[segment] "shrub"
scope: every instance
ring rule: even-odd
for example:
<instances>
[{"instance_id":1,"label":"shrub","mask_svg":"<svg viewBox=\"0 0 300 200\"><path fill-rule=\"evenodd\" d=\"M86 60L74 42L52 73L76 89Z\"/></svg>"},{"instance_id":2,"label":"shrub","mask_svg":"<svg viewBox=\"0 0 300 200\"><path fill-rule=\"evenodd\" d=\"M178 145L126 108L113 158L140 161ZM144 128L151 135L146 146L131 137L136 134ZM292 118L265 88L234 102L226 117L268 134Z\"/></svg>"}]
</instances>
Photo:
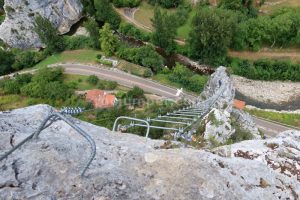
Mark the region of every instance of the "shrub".
<instances>
[{"instance_id":1,"label":"shrub","mask_svg":"<svg viewBox=\"0 0 300 200\"><path fill-rule=\"evenodd\" d=\"M87 81L89 84L96 85L98 83L99 79L98 77L94 75L90 75L87 79Z\"/></svg>"},{"instance_id":2,"label":"shrub","mask_svg":"<svg viewBox=\"0 0 300 200\"><path fill-rule=\"evenodd\" d=\"M117 86L118 85L117 82L113 81L107 81L107 83L105 85L105 89L108 90L114 90Z\"/></svg>"},{"instance_id":3,"label":"shrub","mask_svg":"<svg viewBox=\"0 0 300 200\"><path fill-rule=\"evenodd\" d=\"M138 7L140 5L141 1L142 0L113 0L113 4L117 7L129 7L133 8L134 7Z\"/></svg>"},{"instance_id":4,"label":"shrub","mask_svg":"<svg viewBox=\"0 0 300 200\"><path fill-rule=\"evenodd\" d=\"M152 69L146 69L144 72L143 76L147 78L152 76L153 74L151 70Z\"/></svg>"},{"instance_id":5,"label":"shrub","mask_svg":"<svg viewBox=\"0 0 300 200\"><path fill-rule=\"evenodd\" d=\"M256 61L242 60L237 58L233 58L228 62L230 62L229 66L234 73L235 74L243 76L251 79L264 80L281 80L300 81L300 63L293 63L290 61L285 61L265 59L261 59Z\"/></svg>"},{"instance_id":6,"label":"shrub","mask_svg":"<svg viewBox=\"0 0 300 200\"><path fill-rule=\"evenodd\" d=\"M126 93L122 91L118 91L116 94L116 96L118 99L122 99L126 97Z\"/></svg>"},{"instance_id":7,"label":"shrub","mask_svg":"<svg viewBox=\"0 0 300 200\"><path fill-rule=\"evenodd\" d=\"M149 3L153 5L159 4L160 5L165 8L171 8L176 7L182 3L184 1L180 0L148 0Z\"/></svg>"},{"instance_id":8,"label":"shrub","mask_svg":"<svg viewBox=\"0 0 300 200\"><path fill-rule=\"evenodd\" d=\"M119 57L133 63L141 65L145 67L147 67L151 68L154 72L158 72L161 68L163 65L163 59L155 50L152 46L148 45L144 46L135 48L128 48L124 46L118 49L117 54Z\"/></svg>"},{"instance_id":9,"label":"shrub","mask_svg":"<svg viewBox=\"0 0 300 200\"><path fill-rule=\"evenodd\" d=\"M147 32L142 31L131 24L127 23L121 23L119 27L118 31L123 34L134 38L139 40L146 41L150 41L151 37L151 34Z\"/></svg>"},{"instance_id":10,"label":"shrub","mask_svg":"<svg viewBox=\"0 0 300 200\"><path fill-rule=\"evenodd\" d=\"M91 18L87 18L89 19L83 23L84 27L86 28L89 33L91 41L92 46L97 49L101 48L100 47L99 41L100 37L99 32L99 28L98 24L95 19L90 17Z\"/></svg>"},{"instance_id":11,"label":"shrub","mask_svg":"<svg viewBox=\"0 0 300 200\"><path fill-rule=\"evenodd\" d=\"M64 50L65 46L64 42L63 37L59 36L56 29L49 20L38 15L35 20L36 25L34 29L35 31L39 36L41 40L47 47L47 51L49 51L49 53L59 52Z\"/></svg>"},{"instance_id":12,"label":"shrub","mask_svg":"<svg viewBox=\"0 0 300 200\"><path fill-rule=\"evenodd\" d=\"M144 91L140 88L136 86L133 88L133 89L127 92L127 98L132 99L140 99L144 98Z\"/></svg>"},{"instance_id":13,"label":"shrub","mask_svg":"<svg viewBox=\"0 0 300 200\"><path fill-rule=\"evenodd\" d=\"M104 65L111 66L114 64L110 61L101 59L96 59L97 62Z\"/></svg>"},{"instance_id":14,"label":"shrub","mask_svg":"<svg viewBox=\"0 0 300 200\"><path fill-rule=\"evenodd\" d=\"M8 80L4 83L4 87L3 89L6 94L16 94L20 93L20 85L17 81L13 80Z\"/></svg>"},{"instance_id":15,"label":"shrub","mask_svg":"<svg viewBox=\"0 0 300 200\"><path fill-rule=\"evenodd\" d=\"M36 55L37 53L29 51L17 51L15 54L15 61L12 67L15 70L20 70L24 68L32 67L37 62L35 61Z\"/></svg>"},{"instance_id":16,"label":"shrub","mask_svg":"<svg viewBox=\"0 0 300 200\"><path fill-rule=\"evenodd\" d=\"M90 48L94 47L94 44L91 38L86 36L64 36L64 39L65 49L70 50L81 49L86 48Z\"/></svg>"}]
</instances>

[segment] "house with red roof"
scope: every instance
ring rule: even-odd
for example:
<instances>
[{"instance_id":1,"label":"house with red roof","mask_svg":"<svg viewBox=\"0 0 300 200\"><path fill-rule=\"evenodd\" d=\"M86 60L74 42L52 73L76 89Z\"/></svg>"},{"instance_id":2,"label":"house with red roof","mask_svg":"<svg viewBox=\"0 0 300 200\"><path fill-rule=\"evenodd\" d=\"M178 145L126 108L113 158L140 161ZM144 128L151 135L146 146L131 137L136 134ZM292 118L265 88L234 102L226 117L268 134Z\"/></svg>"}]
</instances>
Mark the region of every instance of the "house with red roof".
<instances>
[{"instance_id":1,"label":"house with red roof","mask_svg":"<svg viewBox=\"0 0 300 200\"><path fill-rule=\"evenodd\" d=\"M95 89L87 91L86 96L86 100L91 102L93 104L94 108L109 108L114 107L117 101L117 99L115 96L115 95L107 93L105 91L97 89Z\"/></svg>"}]
</instances>

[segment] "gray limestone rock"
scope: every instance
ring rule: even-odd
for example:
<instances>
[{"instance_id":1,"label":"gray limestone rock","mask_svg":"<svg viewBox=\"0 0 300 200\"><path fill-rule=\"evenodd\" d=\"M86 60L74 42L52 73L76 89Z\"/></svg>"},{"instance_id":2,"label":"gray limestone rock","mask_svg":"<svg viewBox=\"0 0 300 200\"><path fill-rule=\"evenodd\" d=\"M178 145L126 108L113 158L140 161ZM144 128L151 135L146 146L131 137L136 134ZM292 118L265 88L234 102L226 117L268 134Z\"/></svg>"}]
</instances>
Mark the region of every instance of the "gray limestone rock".
<instances>
[{"instance_id":1,"label":"gray limestone rock","mask_svg":"<svg viewBox=\"0 0 300 200\"><path fill-rule=\"evenodd\" d=\"M1 39L10 46L23 49L30 48L39 48L44 46L41 41L38 35L34 32L35 20L35 16L40 15L50 20L51 23L57 28L59 33L63 34L68 32L73 24L77 22L81 19L82 5L80 0L12 0L5 0L4 8L6 13L5 21L0 25L0 39Z\"/></svg>"},{"instance_id":2,"label":"gray limestone rock","mask_svg":"<svg viewBox=\"0 0 300 200\"><path fill-rule=\"evenodd\" d=\"M205 129L203 135L205 139L212 137L218 142L223 143L233 135L238 128L232 125L232 121L236 120L239 127L244 131L252 134L253 138L257 139L261 138L258 129L256 125L253 121L250 115L241 110L233 109L235 94L235 90L232 78L226 70L226 68L221 66L222 67L217 68L215 72L211 76L204 90L200 95L200 98L205 99L212 97L215 93L224 88L222 95L221 95L213 106L213 109L205 116L203 120L205 123Z\"/></svg>"},{"instance_id":3,"label":"gray limestone rock","mask_svg":"<svg viewBox=\"0 0 300 200\"><path fill-rule=\"evenodd\" d=\"M89 133L97 144L96 155L84 178L79 176L81 170L88 158L90 151L88 143L68 125L61 121L56 122L42 132L39 139L30 141L0 163L0 199L76 199L126 199L130 200L147 199L236 199L240 200L259 199L299 199L300 192L299 167L300 132L284 133L276 139L248 141L226 147L222 151L227 153L220 154L221 149L213 153L203 150L196 150L188 148L166 149L159 149L164 141L152 140L130 134L112 132L108 130L70 117L74 123ZM0 155L14 146L23 138L35 131L43 119L51 112L52 108L45 105L40 105L14 110L9 113L0 113ZM264 155L268 155L268 162L265 159ZM240 149L243 153L235 154ZM10 143L12 134L14 142ZM278 168L278 166L286 166L286 168Z\"/></svg>"}]
</instances>

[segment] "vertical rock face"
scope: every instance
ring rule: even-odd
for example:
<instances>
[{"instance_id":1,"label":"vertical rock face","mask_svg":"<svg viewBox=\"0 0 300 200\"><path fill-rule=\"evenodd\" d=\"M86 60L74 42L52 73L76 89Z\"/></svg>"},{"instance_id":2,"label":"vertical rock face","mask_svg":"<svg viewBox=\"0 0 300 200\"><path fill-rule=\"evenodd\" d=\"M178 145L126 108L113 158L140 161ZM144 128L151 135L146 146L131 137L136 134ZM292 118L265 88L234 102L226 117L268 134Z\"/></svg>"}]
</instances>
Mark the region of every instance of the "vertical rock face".
<instances>
[{"instance_id":1,"label":"vertical rock face","mask_svg":"<svg viewBox=\"0 0 300 200\"><path fill-rule=\"evenodd\" d=\"M221 86L225 88L221 97L219 98L214 107L218 109L222 109L225 108L230 112L231 112L235 95L235 89L233 85L233 82L231 78L228 74L225 67L221 66L212 74L201 96L207 99L215 94L215 93Z\"/></svg>"},{"instance_id":2,"label":"vertical rock face","mask_svg":"<svg viewBox=\"0 0 300 200\"><path fill-rule=\"evenodd\" d=\"M235 133L239 131L243 131L252 135L248 137L257 139L261 137L258 130L250 115L242 111L233 108L235 93L235 89L233 84L233 80L227 72L225 67L219 67L211 76L204 90L200 96L201 98L206 99L211 97L220 90L223 90L222 95L218 99L213 106L214 108L204 117L203 122L205 127L203 135L205 139L212 139L220 143L224 143Z\"/></svg>"},{"instance_id":3,"label":"vertical rock face","mask_svg":"<svg viewBox=\"0 0 300 200\"><path fill-rule=\"evenodd\" d=\"M49 19L52 24L57 28L59 33L63 34L69 31L72 25L80 20L81 16L82 8L83 8L80 0L5 0L4 8L6 13L5 21L1 24L0 29L0 39L1 39L10 46L23 49L30 48L38 48L43 46L43 45L38 35L34 32L35 20L35 16L40 15L45 18Z\"/></svg>"}]
</instances>

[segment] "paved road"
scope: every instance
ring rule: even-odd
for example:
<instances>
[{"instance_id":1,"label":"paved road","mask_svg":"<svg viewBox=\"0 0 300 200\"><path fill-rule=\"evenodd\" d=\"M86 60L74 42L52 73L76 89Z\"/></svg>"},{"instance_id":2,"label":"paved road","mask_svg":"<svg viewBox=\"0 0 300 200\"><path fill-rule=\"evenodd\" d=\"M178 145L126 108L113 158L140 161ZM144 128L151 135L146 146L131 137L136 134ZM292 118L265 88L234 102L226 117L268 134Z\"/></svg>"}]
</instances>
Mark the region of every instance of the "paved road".
<instances>
[{"instance_id":1,"label":"paved road","mask_svg":"<svg viewBox=\"0 0 300 200\"><path fill-rule=\"evenodd\" d=\"M295 129L286 126L275 123L259 118L257 118L253 116L254 121L258 127L260 129L264 132L267 137L273 137L284 131L290 130L294 130ZM299 129L300 131L300 128Z\"/></svg>"},{"instance_id":2,"label":"paved road","mask_svg":"<svg viewBox=\"0 0 300 200\"><path fill-rule=\"evenodd\" d=\"M95 75L102 79L106 80L115 81L119 84L125 86L132 88L132 87L137 86L141 88L146 92L154 94L175 100L180 99L176 95L178 89L167 86L161 84L151 80L135 76L121 71L116 69L107 69L99 67L92 66L80 64L58 64L65 69L65 73L71 74L90 75ZM191 100L195 100L197 97L183 92L183 96L187 99Z\"/></svg>"},{"instance_id":3,"label":"paved road","mask_svg":"<svg viewBox=\"0 0 300 200\"><path fill-rule=\"evenodd\" d=\"M119 82L117 83L128 87L132 87L137 86L141 88L146 92L155 94L175 100L179 98L175 95L178 89L169 87L153 81L139 77L120 71L116 69L115 70L102 68L88 65L80 64L57 64L54 66L60 66L64 68L66 73L70 74L89 75L95 75L102 79ZM275 136L281 132L293 129L282 125L254 117L254 120L257 125L267 136L271 137ZM196 96L184 93L184 97L190 100L195 100ZM36 70L32 70L20 73L32 73Z\"/></svg>"}]
</instances>

